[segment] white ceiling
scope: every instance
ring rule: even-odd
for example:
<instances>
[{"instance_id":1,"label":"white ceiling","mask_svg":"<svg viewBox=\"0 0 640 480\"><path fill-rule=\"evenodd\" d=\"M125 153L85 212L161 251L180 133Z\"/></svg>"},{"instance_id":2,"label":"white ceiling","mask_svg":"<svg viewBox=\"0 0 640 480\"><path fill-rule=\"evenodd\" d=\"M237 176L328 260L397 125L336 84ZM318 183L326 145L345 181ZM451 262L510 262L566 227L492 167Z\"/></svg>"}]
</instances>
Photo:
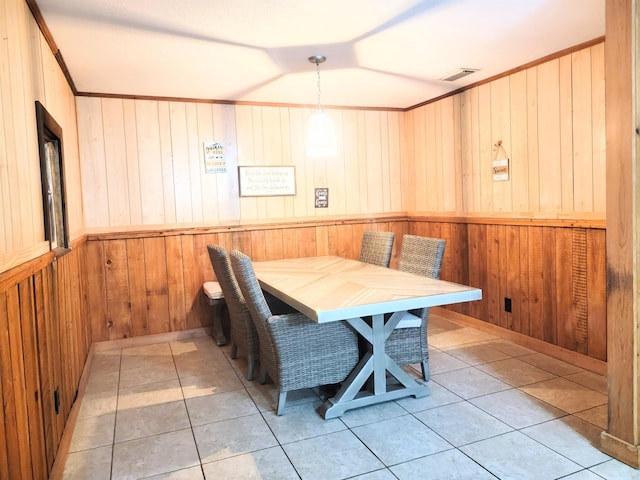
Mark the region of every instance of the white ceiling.
<instances>
[{"instance_id":1,"label":"white ceiling","mask_svg":"<svg viewBox=\"0 0 640 480\"><path fill-rule=\"evenodd\" d=\"M316 67L307 60L310 55L323 54L328 60L320 66L323 105L405 108L604 35L604 0L36 0L79 92L297 104L315 104L317 97ZM439 80L459 68L474 68L480 71L451 83Z\"/></svg>"}]
</instances>

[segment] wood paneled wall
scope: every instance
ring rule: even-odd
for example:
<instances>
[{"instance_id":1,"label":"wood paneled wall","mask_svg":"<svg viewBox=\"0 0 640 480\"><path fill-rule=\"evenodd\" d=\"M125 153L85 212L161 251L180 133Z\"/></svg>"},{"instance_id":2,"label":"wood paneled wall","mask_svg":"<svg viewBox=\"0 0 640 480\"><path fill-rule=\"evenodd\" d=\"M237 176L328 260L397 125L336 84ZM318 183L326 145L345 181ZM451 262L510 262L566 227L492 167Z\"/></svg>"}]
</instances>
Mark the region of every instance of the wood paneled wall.
<instances>
[{"instance_id":1,"label":"wood paneled wall","mask_svg":"<svg viewBox=\"0 0 640 480\"><path fill-rule=\"evenodd\" d=\"M442 238L447 241L441 275L443 279L479 287L484 291L482 301L451 306L453 310L598 360L606 360L606 293L604 228L572 225L568 223L518 222L497 225L480 221L420 219L399 216L394 219L379 219L375 221L321 222L316 224L237 228L233 231L179 232L162 234L106 235L89 240L87 260L91 279L89 297L94 342L206 326L210 321L211 311L202 294L202 282L214 277L206 249L207 243L217 243L229 249L236 248L248 254L254 261L332 254L350 258L358 258L362 234L366 230L388 230L397 233L391 266L396 268L403 235L407 233ZM504 311L504 297L512 299L512 313Z\"/></svg>"},{"instance_id":2,"label":"wood paneled wall","mask_svg":"<svg viewBox=\"0 0 640 480\"><path fill-rule=\"evenodd\" d=\"M550 224L546 223L505 222L498 224L477 220L470 222L411 219L409 229L412 234L442 238L447 240L441 278L483 289L482 301L453 305L450 309L507 329L595 359L607 361L605 230L602 226L570 226L570 222ZM512 312L505 311L505 298L511 298Z\"/></svg>"},{"instance_id":3,"label":"wood paneled wall","mask_svg":"<svg viewBox=\"0 0 640 480\"><path fill-rule=\"evenodd\" d=\"M0 275L0 406L0 478L15 480L47 479L52 467L67 419L75 399L80 379L90 346L90 337L85 287L88 283L85 266L85 245L79 245L70 253L55 261L48 255ZM59 398L58 414L53 395L57 390Z\"/></svg>"},{"instance_id":4,"label":"wood paneled wall","mask_svg":"<svg viewBox=\"0 0 640 480\"><path fill-rule=\"evenodd\" d=\"M0 103L0 273L50 250L44 239L44 227L35 110L35 100L40 101L63 129L64 157L64 171L67 189L67 206L71 238L77 238L84 228L81 195L80 167L79 162L75 102L73 94L54 56L39 29L24 0L6 0L0 3Z\"/></svg>"},{"instance_id":5,"label":"wood paneled wall","mask_svg":"<svg viewBox=\"0 0 640 480\"><path fill-rule=\"evenodd\" d=\"M160 235L155 234L121 235L90 238L87 248L87 266L90 279L88 297L91 315L93 342L176 331L210 325L212 311L202 292L203 281L215 279L206 247L210 243L217 243L228 249L239 249L257 261L261 260L333 254L356 259L360 252L361 237L364 230L392 230L399 239L406 231L407 221L391 219L377 219L377 221L323 222L293 225L212 230L204 233L177 232Z\"/></svg>"},{"instance_id":6,"label":"wood paneled wall","mask_svg":"<svg viewBox=\"0 0 640 480\"><path fill-rule=\"evenodd\" d=\"M307 158L303 152L309 108L236 105L88 97L77 97L84 203L87 227L104 229L149 225L201 224L214 225L226 222L416 211L533 216L577 215L604 218L605 204L605 176L604 82L604 46L599 43L406 112L386 111L329 110L338 134L339 154L331 158ZM290 197L238 198L237 165L296 165L297 195ZM229 171L223 174L204 174L203 141L223 142ZM500 140L510 159L510 181L493 182L492 161L495 157L494 144ZM315 187L329 187L329 209L314 209Z\"/></svg>"},{"instance_id":7,"label":"wood paneled wall","mask_svg":"<svg viewBox=\"0 0 640 480\"><path fill-rule=\"evenodd\" d=\"M310 110L303 108L256 106L84 97L77 97L84 200L87 227L115 227L149 225L212 224L237 221L402 211L402 204L400 138L400 112L383 111L328 110L336 129L340 150L337 156L328 158L313 158L305 156L304 143ZM237 165L294 165L296 169L296 195L287 197L239 198ZM205 141L221 142L225 145L226 173L208 174L204 172L203 145ZM316 209L314 205L314 189L318 187L329 187L329 207Z\"/></svg>"},{"instance_id":8,"label":"wood paneled wall","mask_svg":"<svg viewBox=\"0 0 640 480\"><path fill-rule=\"evenodd\" d=\"M413 175L404 186L410 196L405 197L407 210L476 213L554 214L561 213L589 213L600 218L605 217L605 149L604 42L467 90L461 93L407 112L403 131L405 154L411 159ZM494 146L500 140L510 160L510 180L494 182L492 178L492 162L497 154Z\"/></svg>"},{"instance_id":9,"label":"wood paneled wall","mask_svg":"<svg viewBox=\"0 0 640 480\"><path fill-rule=\"evenodd\" d=\"M408 232L447 239L442 277L483 288L483 301L451 308L486 321L598 359L606 359L604 245L603 228L471 222L382 217L380 213L431 211L523 217L605 217L604 61L602 43L409 111L328 110L336 127L340 153L332 159L308 159L303 151L309 109L299 108L75 97L24 0L0 1L0 396L0 479L47 478L68 417L91 342L206 326L211 316L200 291L203 280L214 277L205 250L209 241L245 251L255 260L325 254L357 257L362 232L369 228L395 231L398 239ZM71 239L81 238L87 227L108 231L146 226L150 233L96 237L54 262L44 238L34 101L39 100L63 128L67 204ZM283 165L296 166L297 192L296 197L238 198L236 165ZM204 175L203 141L220 141L225 145L228 173ZM500 139L512 162L509 182L491 181L492 145ZM214 229L216 225L313 217L319 221L311 223ZM329 209L314 209L315 187L329 187ZM208 226L209 230L168 233L176 224ZM323 222L322 218L369 216L373 219ZM502 308L505 295L512 298L513 312L507 315ZM59 414L54 413L53 391L60 393ZM398 240L391 266L397 264Z\"/></svg>"}]
</instances>

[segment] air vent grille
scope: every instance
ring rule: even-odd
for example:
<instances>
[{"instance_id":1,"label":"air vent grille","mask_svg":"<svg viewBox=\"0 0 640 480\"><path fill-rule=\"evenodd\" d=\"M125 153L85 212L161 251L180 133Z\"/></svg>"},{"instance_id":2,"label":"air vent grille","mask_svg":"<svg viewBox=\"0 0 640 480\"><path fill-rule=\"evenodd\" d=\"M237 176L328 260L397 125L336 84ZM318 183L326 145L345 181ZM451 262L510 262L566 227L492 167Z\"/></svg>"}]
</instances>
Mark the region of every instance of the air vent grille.
<instances>
[{"instance_id":1,"label":"air vent grille","mask_svg":"<svg viewBox=\"0 0 640 480\"><path fill-rule=\"evenodd\" d=\"M464 77L477 71L479 70L477 69L466 68L462 68L458 70L440 79L440 80L445 81L454 81L460 78Z\"/></svg>"}]
</instances>

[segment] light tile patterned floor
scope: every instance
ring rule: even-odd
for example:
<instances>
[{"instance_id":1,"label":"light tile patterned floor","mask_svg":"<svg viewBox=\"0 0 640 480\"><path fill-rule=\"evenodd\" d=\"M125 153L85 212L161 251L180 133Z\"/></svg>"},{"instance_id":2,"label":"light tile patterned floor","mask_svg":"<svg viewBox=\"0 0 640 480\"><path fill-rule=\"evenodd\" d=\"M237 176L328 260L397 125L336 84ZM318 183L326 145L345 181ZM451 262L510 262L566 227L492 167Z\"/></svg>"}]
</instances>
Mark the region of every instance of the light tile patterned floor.
<instances>
[{"instance_id":1,"label":"light tile patterned floor","mask_svg":"<svg viewBox=\"0 0 640 480\"><path fill-rule=\"evenodd\" d=\"M412 479L501 479L640 480L640 473L598 451L599 435L606 426L606 378L432 314L429 329L431 349L432 395L418 399L409 398L348 412L340 419L324 420L317 414L320 390L305 390L291 394L283 417L274 415L276 393L271 384L263 385L244 379L245 362L229 358L230 347L217 347L210 337L98 352L95 356L65 466L64 479L275 479L334 480L352 478L365 480ZM417 369L408 369L418 377Z\"/></svg>"}]
</instances>

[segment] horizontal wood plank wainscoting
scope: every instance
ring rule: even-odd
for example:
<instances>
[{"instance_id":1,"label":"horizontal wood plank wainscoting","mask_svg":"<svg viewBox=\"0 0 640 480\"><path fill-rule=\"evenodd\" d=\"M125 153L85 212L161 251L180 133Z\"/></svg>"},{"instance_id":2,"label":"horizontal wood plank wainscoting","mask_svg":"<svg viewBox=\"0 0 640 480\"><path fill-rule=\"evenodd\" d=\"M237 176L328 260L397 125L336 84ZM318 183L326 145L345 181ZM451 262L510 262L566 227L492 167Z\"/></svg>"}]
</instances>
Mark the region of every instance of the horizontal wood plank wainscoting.
<instances>
[{"instance_id":1,"label":"horizontal wood plank wainscoting","mask_svg":"<svg viewBox=\"0 0 640 480\"><path fill-rule=\"evenodd\" d=\"M51 471L67 420L73 406L91 343L84 287L87 283L85 262L86 243L79 241L74 244L71 252L55 261L52 254L47 254L0 274L0 398L4 407L0 411L0 479L46 479Z\"/></svg>"}]
</instances>

